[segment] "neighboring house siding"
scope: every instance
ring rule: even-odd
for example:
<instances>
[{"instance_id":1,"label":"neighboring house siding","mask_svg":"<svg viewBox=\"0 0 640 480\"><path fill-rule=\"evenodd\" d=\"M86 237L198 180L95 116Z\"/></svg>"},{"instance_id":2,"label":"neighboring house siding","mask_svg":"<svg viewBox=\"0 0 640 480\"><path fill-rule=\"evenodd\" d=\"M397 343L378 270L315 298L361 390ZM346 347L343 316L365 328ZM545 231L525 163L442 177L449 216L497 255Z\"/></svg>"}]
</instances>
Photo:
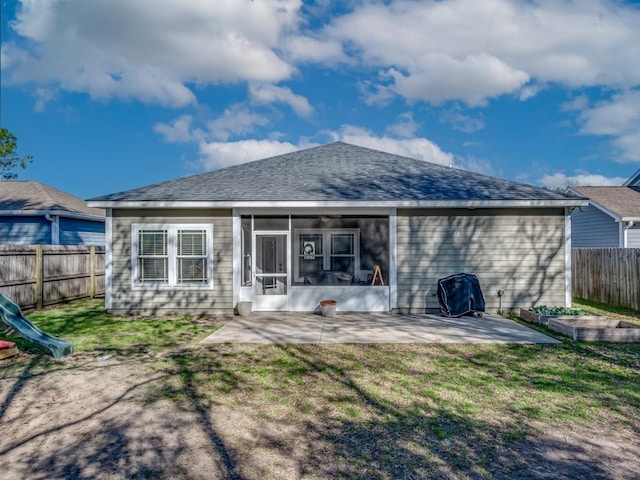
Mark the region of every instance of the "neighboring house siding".
<instances>
[{"instance_id":1,"label":"neighboring house siding","mask_svg":"<svg viewBox=\"0 0 640 480\"><path fill-rule=\"evenodd\" d=\"M60 245L91 245L104 246L105 242L104 223L85 220L64 218L60 218L59 223L59 239Z\"/></svg>"},{"instance_id":2,"label":"neighboring house siding","mask_svg":"<svg viewBox=\"0 0 640 480\"><path fill-rule=\"evenodd\" d=\"M114 210L112 224L112 311L118 313L163 314L176 313L227 313L233 310L232 270L232 221L231 210ZM131 227L132 223L150 223L185 224L204 223L213 224L214 282L214 290L132 290L131 281Z\"/></svg>"},{"instance_id":3,"label":"neighboring house siding","mask_svg":"<svg viewBox=\"0 0 640 480\"><path fill-rule=\"evenodd\" d=\"M620 247L620 239L619 224L611 217L592 205L573 210L571 215L572 235L572 248L603 247Z\"/></svg>"},{"instance_id":4,"label":"neighboring house siding","mask_svg":"<svg viewBox=\"0 0 640 480\"><path fill-rule=\"evenodd\" d=\"M633 227L627 231L627 248L640 248L640 227Z\"/></svg>"},{"instance_id":5,"label":"neighboring house siding","mask_svg":"<svg viewBox=\"0 0 640 480\"><path fill-rule=\"evenodd\" d=\"M399 210L397 220L398 310L416 312L433 311L439 308L437 296L437 280L449 275L463 272L477 275L485 298L487 312L496 312L499 307L498 290L504 290L502 309L512 309L542 304L553 305L565 305L565 218L563 209L481 210Z\"/></svg>"},{"instance_id":6,"label":"neighboring house siding","mask_svg":"<svg viewBox=\"0 0 640 480\"><path fill-rule=\"evenodd\" d=\"M23 245L46 244L51 244L51 223L42 217L32 216L17 217L19 216L5 216L0 218L0 244L18 244Z\"/></svg>"}]
</instances>

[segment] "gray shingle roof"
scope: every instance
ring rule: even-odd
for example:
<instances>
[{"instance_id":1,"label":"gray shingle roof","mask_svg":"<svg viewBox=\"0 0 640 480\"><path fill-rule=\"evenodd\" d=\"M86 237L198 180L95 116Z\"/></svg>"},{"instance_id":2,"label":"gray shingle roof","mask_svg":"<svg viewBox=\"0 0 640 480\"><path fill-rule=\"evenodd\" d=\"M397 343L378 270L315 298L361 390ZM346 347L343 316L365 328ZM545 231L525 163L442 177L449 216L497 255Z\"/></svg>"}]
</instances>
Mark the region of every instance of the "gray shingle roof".
<instances>
[{"instance_id":1,"label":"gray shingle roof","mask_svg":"<svg viewBox=\"0 0 640 480\"><path fill-rule=\"evenodd\" d=\"M201 174L91 199L90 201L241 201L375 201L458 200L569 200L579 198L572 194L561 193L515 182L461 170L340 142L311 148Z\"/></svg>"},{"instance_id":2,"label":"gray shingle roof","mask_svg":"<svg viewBox=\"0 0 640 480\"><path fill-rule=\"evenodd\" d=\"M105 216L105 210L88 207L86 202L80 198L35 181L6 180L0 182L0 211L46 211L63 213L68 212L76 214L99 216Z\"/></svg>"},{"instance_id":3,"label":"gray shingle roof","mask_svg":"<svg viewBox=\"0 0 640 480\"><path fill-rule=\"evenodd\" d=\"M631 218L635 219L640 218L640 193L632 188L624 186L573 186L572 189L614 214L620 218Z\"/></svg>"}]
</instances>

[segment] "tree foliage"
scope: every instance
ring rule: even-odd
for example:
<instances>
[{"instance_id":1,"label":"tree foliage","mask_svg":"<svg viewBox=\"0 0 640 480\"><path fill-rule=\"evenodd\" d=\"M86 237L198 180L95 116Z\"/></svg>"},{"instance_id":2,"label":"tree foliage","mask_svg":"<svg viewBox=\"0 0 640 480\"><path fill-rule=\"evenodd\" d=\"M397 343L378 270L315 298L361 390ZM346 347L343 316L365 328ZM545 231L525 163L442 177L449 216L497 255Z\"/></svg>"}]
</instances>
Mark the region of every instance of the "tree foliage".
<instances>
[{"instance_id":1,"label":"tree foliage","mask_svg":"<svg viewBox=\"0 0 640 480\"><path fill-rule=\"evenodd\" d=\"M27 164L32 162L32 156L29 155L21 156L17 154L17 138L5 128L0 128L0 179L12 179L17 178L17 174L13 170L18 167L25 168Z\"/></svg>"}]
</instances>

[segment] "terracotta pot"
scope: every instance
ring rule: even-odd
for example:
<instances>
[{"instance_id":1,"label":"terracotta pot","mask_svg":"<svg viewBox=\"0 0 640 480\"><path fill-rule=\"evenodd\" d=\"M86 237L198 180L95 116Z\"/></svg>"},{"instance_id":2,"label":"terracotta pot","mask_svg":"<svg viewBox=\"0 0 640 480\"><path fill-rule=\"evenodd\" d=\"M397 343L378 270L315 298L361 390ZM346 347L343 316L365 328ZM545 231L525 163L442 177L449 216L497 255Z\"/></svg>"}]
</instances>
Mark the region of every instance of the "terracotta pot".
<instances>
[{"instance_id":1,"label":"terracotta pot","mask_svg":"<svg viewBox=\"0 0 640 480\"><path fill-rule=\"evenodd\" d=\"M321 312L322 316L326 317L331 318L335 317L337 305L337 301L333 300L322 300L320 302Z\"/></svg>"}]
</instances>

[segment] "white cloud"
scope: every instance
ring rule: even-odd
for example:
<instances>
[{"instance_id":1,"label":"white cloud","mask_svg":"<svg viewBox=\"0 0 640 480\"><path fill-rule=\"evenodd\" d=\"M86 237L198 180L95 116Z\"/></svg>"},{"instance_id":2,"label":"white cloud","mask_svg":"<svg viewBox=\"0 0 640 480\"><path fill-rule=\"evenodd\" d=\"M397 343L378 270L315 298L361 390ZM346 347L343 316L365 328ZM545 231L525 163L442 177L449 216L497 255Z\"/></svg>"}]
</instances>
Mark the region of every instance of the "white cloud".
<instances>
[{"instance_id":1,"label":"white cloud","mask_svg":"<svg viewBox=\"0 0 640 480\"><path fill-rule=\"evenodd\" d=\"M164 140L170 143L183 143L201 140L204 136L204 132L199 129L192 129L193 119L192 115L184 115L177 118L172 122L167 124L167 123L160 122L154 125L154 131L162 136Z\"/></svg>"},{"instance_id":2,"label":"white cloud","mask_svg":"<svg viewBox=\"0 0 640 480\"><path fill-rule=\"evenodd\" d=\"M292 144L288 142L282 142L275 140L258 140L252 139L233 142L201 142L199 148L201 159L201 163L206 170L213 170L273 156L290 152L313 145L309 144L304 146Z\"/></svg>"},{"instance_id":3,"label":"white cloud","mask_svg":"<svg viewBox=\"0 0 640 480\"><path fill-rule=\"evenodd\" d=\"M264 105L278 102L286 104L290 106L298 116L307 117L313 113L313 108L306 97L293 93L288 87L280 87L273 85L264 84L260 85L250 85L249 90L251 100L255 103Z\"/></svg>"},{"instance_id":4,"label":"white cloud","mask_svg":"<svg viewBox=\"0 0 640 480\"><path fill-rule=\"evenodd\" d=\"M513 68L498 58L482 53L459 59L447 54L441 52L423 55L415 60L415 64L408 68L407 73L403 73L393 68L387 72L393 78L395 91L409 100L423 100L435 103L440 103L452 99L459 99L471 106L485 105L487 98L499 96L504 93L516 91L528 82L529 77L526 72Z\"/></svg>"},{"instance_id":5,"label":"white cloud","mask_svg":"<svg viewBox=\"0 0 640 480\"><path fill-rule=\"evenodd\" d=\"M615 88L627 88L640 84L640 9L627 3L607 0L565 0L532 2L524 0L470 0L424 1L393 0L385 3L365 2L347 14L334 20L326 29L329 38L338 39L366 66L385 69L392 75L392 84L381 84L410 100L423 100L436 103L452 99L459 99L471 105L481 105L489 98L505 94L516 94L522 99L528 98L549 82L572 86L607 86Z\"/></svg>"},{"instance_id":6,"label":"white cloud","mask_svg":"<svg viewBox=\"0 0 640 480\"><path fill-rule=\"evenodd\" d=\"M454 163L454 166L461 169L479 173L486 175L494 175L494 171L493 167L489 161L472 156L468 156L464 157L456 156Z\"/></svg>"},{"instance_id":7,"label":"white cloud","mask_svg":"<svg viewBox=\"0 0 640 480\"><path fill-rule=\"evenodd\" d=\"M589 104L589 99L587 95L582 94L577 96L569 101L565 102L561 105L561 110L568 112L575 111L579 111L583 110L587 108Z\"/></svg>"},{"instance_id":8,"label":"white cloud","mask_svg":"<svg viewBox=\"0 0 640 480\"><path fill-rule=\"evenodd\" d=\"M539 184L548 188L563 188L571 185L580 186L620 186L628 179L621 177L606 177L600 174L580 173L570 176L560 172L552 174L546 174L538 180Z\"/></svg>"},{"instance_id":9,"label":"white cloud","mask_svg":"<svg viewBox=\"0 0 640 480\"><path fill-rule=\"evenodd\" d=\"M454 129L466 133L472 133L483 129L485 125L484 120L480 117L475 117L462 113L462 108L457 104L450 108L441 112L440 119L441 122L451 124Z\"/></svg>"},{"instance_id":10,"label":"white cloud","mask_svg":"<svg viewBox=\"0 0 640 480\"><path fill-rule=\"evenodd\" d=\"M611 143L620 156L616 159L623 162L640 161L640 91L634 90L615 95L610 100L583 111L578 118L582 125L580 132L584 134L613 137Z\"/></svg>"},{"instance_id":11,"label":"white cloud","mask_svg":"<svg viewBox=\"0 0 640 480\"><path fill-rule=\"evenodd\" d=\"M254 126L266 125L268 121L267 117L250 111L245 106L235 104L225 110L221 116L212 121L208 122L208 128L214 137L221 140L226 141L232 136L244 135L254 132Z\"/></svg>"},{"instance_id":12,"label":"white cloud","mask_svg":"<svg viewBox=\"0 0 640 480\"><path fill-rule=\"evenodd\" d=\"M37 112L44 112L48 103L53 100L58 96L58 92L54 89L46 88L39 87L34 90L34 95L36 99L36 102L33 109Z\"/></svg>"},{"instance_id":13,"label":"white cloud","mask_svg":"<svg viewBox=\"0 0 640 480\"><path fill-rule=\"evenodd\" d=\"M397 119L397 122L387 127L387 132L401 138L412 138L420 127L420 124L414 120L412 112L406 112L399 115Z\"/></svg>"},{"instance_id":14,"label":"white cloud","mask_svg":"<svg viewBox=\"0 0 640 480\"><path fill-rule=\"evenodd\" d=\"M296 28L301 4L300 0L277 0L212 2L208 0L92 0L68 0L45 2L23 1L11 26L17 37L2 46L3 77L15 83L32 83L58 86L63 90L87 93L95 99L121 98L178 107L196 103L196 98L188 85L194 83L201 85L248 80L253 81L275 82L288 78L296 68L282 59L277 52L284 33Z\"/></svg>"},{"instance_id":15,"label":"white cloud","mask_svg":"<svg viewBox=\"0 0 640 480\"><path fill-rule=\"evenodd\" d=\"M454 158L452 154L444 152L435 144L425 138L416 138L398 139L386 136L378 137L368 130L361 127L349 125L343 125L338 131L326 133L335 141L340 141L374 149L448 166L454 164Z\"/></svg>"},{"instance_id":16,"label":"white cloud","mask_svg":"<svg viewBox=\"0 0 640 480\"><path fill-rule=\"evenodd\" d=\"M289 57L294 61L324 63L347 63L348 59L343 51L341 42L329 39L319 39L307 36L297 35L287 37L284 47Z\"/></svg>"}]
</instances>

